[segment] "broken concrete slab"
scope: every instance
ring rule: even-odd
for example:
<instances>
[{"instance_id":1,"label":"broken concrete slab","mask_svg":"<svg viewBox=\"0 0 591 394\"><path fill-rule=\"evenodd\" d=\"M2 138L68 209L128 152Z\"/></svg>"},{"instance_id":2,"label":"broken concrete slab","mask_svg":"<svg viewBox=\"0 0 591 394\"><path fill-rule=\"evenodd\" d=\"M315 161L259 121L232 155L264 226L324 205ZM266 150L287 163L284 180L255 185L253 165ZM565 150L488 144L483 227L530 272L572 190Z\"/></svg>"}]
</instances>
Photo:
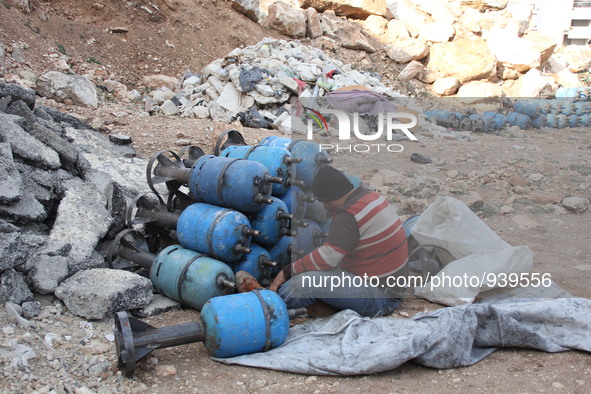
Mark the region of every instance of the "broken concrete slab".
<instances>
[{"instance_id":1,"label":"broken concrete slab","mask_svg":"<svg viewBox=\"0 0 591 394\"><path fill-rule=\"evenodd\" d=\"M56 297L62 300L71 313L89 319L98 319L109 318L118 311L142 308L153 299L153 287L151 281L134 273L120 270L106 269L92 269L79 272L62 282L55 292Z\"/></svg>"},{"instance_id":2,"label":"broken concrete slab","mask_svg":"<svg viewBox=\"0 0 591 394\"><path fill-rule=\"evenodd\" d=\"M55 169L60 168L61 162L58 153L45 145L40 141L25 131L17 122L23 121L21 117L0 113L0 123L4 126L0 128L0 142L5 142L10 144L13 156L19 157L24 161L46 169Z\"/></svg>"},{"instance_id":3,"label":"broken concrete slab","mask_svg":"<svg viewBox=\"0 0 591 394\"><path fill-rule=\"evenodd\" d=\"M20 305L24 302L33 301L33 295L26 283L22 274L11 268L5 271L2 274L0 278L0 303L11 302Z\"/></svg>"},{"instance_id":4,"label":"broken concrete slab","mask_svg":"<svg viewBox=\"0 0 591 394\"><path fill-rule=\"evenodd\" d=\"M15 165L11 149L9 143L3 142L5 143L0 143L0 204L9 205L16 203L22 196L23 183L19 172Z\"/></svg>"},{"instance_id":5,"label":"broken concrete slab","mask_svg":"<svg viewBox=\"0 0 591 394\"><path fill-rule=\"evenodd\" d=\"M31 194L27 193L24 193L21 199L16 203L10 206L4 205L0 205L0 216L14 223L23 224L38 222L43 222L48 216L43 205Z\"/></svg>"},{"instance_id":6,"label":"broken concrete slab","mask_svg":"<svg viewBox=\"0 0 591 394\"><path fill-rule=\"evenodd\" d=\"M67 191L59 206L55 222L49 236L47 247L51 250L59 248L66 244L71 244L72 248L67 256L76 264L83 264L91 258L99 240L105 236L114 220L106 208L107 203L105 195L99 191L98 187L92 183L84 183Z\"/></svg>"},{"instance_id":7,"label":"broken concrete slab","mask_svg":"<svg viewBox=\"0 0 591 394\"><path fill-rule=\"evenodd\" d=\"M27 276L30 282L38 293L43 294L48 294L53 293L62 281L68 277L69 271L68 259L61 256L55 256L39 255L32 258L33 262L33 267Z\"/></svg>"}]
</instances>

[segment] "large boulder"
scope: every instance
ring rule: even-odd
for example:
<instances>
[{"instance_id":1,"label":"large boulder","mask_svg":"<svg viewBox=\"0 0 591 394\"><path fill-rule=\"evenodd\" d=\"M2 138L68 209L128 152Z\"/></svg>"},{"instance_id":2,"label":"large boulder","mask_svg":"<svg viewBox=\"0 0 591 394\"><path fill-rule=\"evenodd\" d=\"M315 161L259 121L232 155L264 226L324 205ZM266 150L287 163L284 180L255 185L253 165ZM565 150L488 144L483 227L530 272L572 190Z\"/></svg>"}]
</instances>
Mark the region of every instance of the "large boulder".
<instances>
[{"instance_id":1,"label":"large boulder","mask_svg":"<svg viewBox=\"0 0 591 394\"><path fill-rule=\"evenodd\" d=\"M457 97L460 97L465 99L478 98L503 97L503 91L501 86L489 82L477 81L472 81L462 86L461 86L457 93ZM475 100L470 102L480 101L479 100ZM465 102L467 100L462 100Z\"/></svg>"},{"instance_id":2,"label":"large boulder","mask_svg":"<svg viewBox=\"0 0 591 394\"><path fill-rule=\"evenodd\" d=\"M390 11L395 18L403 23L412 37L414 38L418 37L421 31L426 24L433 22L433 20L429 14L419 9L409 0L398 0L390 3L388 5Z\"/></svg>"},{"instance_id":3,"label":"large boulder","mask_svg":"<svg viewBox=\"0 0 591 394\"><path fill-rule=\"evenodd\" d=\"M535 48L533 42L513 35L512 33L500 30L497 34L489 36L487 42L489 47L503 67L513 69L519 72L526 72L532 68L538 68L541 64L540 51Z\"/></svg>"},{"instance_id":4,"label":"large boulder","mask_svg":"<svg viewBox=\"0 0 591 394\"><path fill-rule=\"evenodd\" d=\"M441 76L451 76L457 78L462 84L473 80L488 79L492 78L496 75L497 67L497 59L488 47L486 41L480 38L466 38L452 42L441 44L434 44L431 49L428 68L438 71Z\"/></svg>"},{"instance_id":5,"label":"large boulder","mask_svg":"<svg viewBox=\"0 0 591 394\"><path fill-rule=\"evenodd\" d=\"M332 11L327 11L322 14L322 23L324 34L328 37L332 38L340 42L341 46L345 48L359 50L363 50L367 52L375 52L375 48L370 44L358 25L339 17Z\"/></svg>"},{"instance_id":6,"label":"large boulder","mask_svg":"<svg viewBox=\"0 0 591 394\"><path fill-rule=\"evenodd\" d=\"M284 3L277 1L269 6L267 21L269 27L281 33L296 38L306 36L306 15L304 10L290 7Z\"/></svg>"},{"instance_id":7,"label":"large boulder","mask_svg":"<svg viewBox=\"0 0 591 394\"><path fill-rule=\"evenodd\" d=\"M148 279L133 273L121 270L105 269L92 269L79 272L62 282L55 292L56 297L62 300L71 313L89 319L102 319L111 316L118 311L141 308L147 305L153 298L152 288L152 282Z\"/></svg>"},{"instance_id":8,"label":"large boulder","mask_svg":"<svg viewBox=\"0 0 591 394\"><path fill-rule=\"evenodd\" d=\"M546 36L542 33L538 31L527 31L523 36L523 38L531 42L534 48L539 52L540 56L540 63L542 65L548 61L553 54L557 46L556 41Z\"/></svg>"},{"instance_id":9,"label":"large boulder","mask_svg":"<svg viewBox=\"0 0 591 394\"><path fill-rule=\"evenodd\" d=\"M38 78L36 92L41 96L53 99L59 102L63 102L69 98L76 105L86 106L95 108L98 107L98 96L94 84L84 76L76 75L69 75L54 71L49 71Z\"/></svg>"},{"instance_id":10,"label":"large boulder","mask_svg":"<svg viewBox=\"0 0 591 394\"><path fill-rule=\"evenodd\" d=\"M538 97L541 92L548 88L552 84L553 78L548 76L543 76L539 70L535 69L531 69L526 73L524 77L519 80L519 97Z\"/></svg>"},{"instance_id":11,"label":"large boulder","mask_svg":"<svg viewBox=\"0 0 591 394\"><path fill-rule=\"evenodd\" d=\"M409 32L403 23L395 19L390 19L392 20L388 21L386 32L386 41L389 43L395 43L401 39L406 39L410 38Z\"/></svg>"},{"instance_id":12,"label":"large boulder","mask_svg":"<svg viewBox=\"0 0 591 394\"><path fill-rule=\"evenodd\" d=\"M179 84L179 80L175 77L158 74L148 75L142 78L141 83L145 88L152 90L158 89L164 87L173 90L177 88Z\"/></svg>"},{"instance_id":13,"label":"large boulder","mask_svg":"<svg viewBox=\"0 0 591 394\"><path fill-rule=\"evenodd\" d=\"M456 78L452 77L446 77L442 78L439 78L434 82L433 87L433 92L441 96L448 96L456 93L460 86L460 82Z\"/></svg>"},{"instance_id":14,"label":"large boulder","mask_svg":"<svg viewBox=\"0 0 591 394\"><path fill-rule=\"evenodd\" d=\"M242 13L250 19L257 23L261 16L259 6L259 0L232 0L231 2L232 8Z\"/></svg>"},{"instance_id":15,"label":"large boulder","mask_svg":"<svg viewBox=\"0 0 591 394\"><path fill-rule=\"evenodd\" d=\"M556 82L563 87L579 87L582 85L578 75L569 71L565 69L556 74L555 77Z\"/></svg>"},{"instance_id":16,"label":"large boulder","mask_svg":"<svg viewBox=\"0 0 591 394\"><path fill-rule=\"evenodd\" d=\"M344 16L348 18L359 19L365 19L371 15L385 16L387 11L386 0L300 0L301 8L313 8L321 12L329 10L334 11L337 15Z\"/></svg>"},{"instance_id":17,"label":"large boulder","mask_svg":"<svg viewBox=\"0 0 591 394\"><path fill-rule=\"evenodd\" d=\"M455 29L451 23L441 22L434 22L436 23L431 23L424 26L420 33L419 38L424 41L439 42L447 42L453 37L455 33Z\"/></svg>"},{"instance_id":18,"label":"large boulder","mask_svg":"<svg viewBox=\"0 0 591 394\"><path fill-rule=\"evenodd\" d=\"M565 57L568 65L568 69L572 72L579 72L591 68L591 49L587 46L576 46L572 45L564 49Z\"/></svg>"},{"instance_id":19,"label":"large boulder","mask_svg":"<svg viewBox=\"0 0 591 394\"><path fill-rule=\"evenodd\" d=\"M313 8L309 8L305 10L306 16L306 36L311 38L315 38L321 36L323 32L321 21L321 19L317 11Z\"/></svg>"},{"instance_id":20,"label":"large boulder","mask_svg":"<svg viewBox=\"0 0 591 394\"><path fill-rule=\"evenodd\" d=\"M408 39L398 41L385 47L385 50L388 56L397 63L407 63L413 60L419 60L425 58L429 53L429 47L422 41L410 38Z\"/></svg>"}]
</instances>

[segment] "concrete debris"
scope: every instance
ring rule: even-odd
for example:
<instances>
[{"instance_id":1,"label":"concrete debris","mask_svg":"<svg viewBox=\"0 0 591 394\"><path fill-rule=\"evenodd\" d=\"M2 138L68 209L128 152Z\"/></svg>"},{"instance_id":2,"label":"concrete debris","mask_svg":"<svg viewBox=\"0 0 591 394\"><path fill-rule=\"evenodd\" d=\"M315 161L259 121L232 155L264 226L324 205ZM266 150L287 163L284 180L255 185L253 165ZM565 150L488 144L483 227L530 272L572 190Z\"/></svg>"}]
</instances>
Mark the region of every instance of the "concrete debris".
<instances>
[{"instance_id":1,"label":"concrete debris","mask_svg":"<svg viewBox=\"0 0 591 394\"><path fill-rule=\"evenodd\" d=\"M53 99L59 102L64 102L69 99L76 105L88 106L94 108L98 107L98 100L96 88L85 76L73 75L68 75L55 71L51 71L41 75L37 81L37 93L41 96Z\"/></svg>"},{"instance_id":2,"label":"concrete debris","mask_svg":"<svg viewBox=\"0 0 591 394\"><path fill-rule=\"evenodd\" d=\"M24 305L23 316L32 317L39 313L37 305L33 301L31 289L40 294L52 294L63 280L81 270L105 266L103 258L97 250L112 229L110 236L121 230L126 206L125 200L138 194L145 186L145 160L130 161L123 156L134 157L135 153L129 144L129 137L113 135L109 140L88 125L72 116L47 107L36 106L30 90L9 84L0 84L0 99L8 113L0 112L0 120L3 125L0 129L0 229L0 299Z\"/></svg>"},{"instance_id":3,"label":"concrete debris","mask_svg":"<svg viewBox=\"0 0 591 394\"><path fill-rule=\"evenodd\" d=\"M105 269L92 269L81 271L64 281L55 291L55 295L62 300L70 312L88 319L102 319L110 316L117 311L141 308L148 304L153 297L152 290L152 284L150 280L133 273L121 270Z\"/></svg>"}]
</instances>

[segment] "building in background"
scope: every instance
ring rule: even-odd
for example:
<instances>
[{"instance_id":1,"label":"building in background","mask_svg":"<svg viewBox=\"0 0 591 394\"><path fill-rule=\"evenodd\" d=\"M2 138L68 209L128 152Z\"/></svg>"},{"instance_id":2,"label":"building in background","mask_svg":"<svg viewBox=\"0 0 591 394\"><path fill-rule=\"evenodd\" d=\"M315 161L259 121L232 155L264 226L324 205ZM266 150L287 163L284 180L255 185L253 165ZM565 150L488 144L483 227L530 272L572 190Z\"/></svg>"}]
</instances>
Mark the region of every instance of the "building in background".
<instances>
[{"instance_id":1,"label":"building in background","mask_svg":"<svg viewBox=\"0 0 591 394\"><path fill-rule=\"evenodd\" d=\"M532 19L530 25L531 28L541 31L547 36L553 38L560 45L585 45L589 43L591 39L591 0L509 0L509 7L514 6L530 6L532 10Z\"/></svg>"}]
</instances>

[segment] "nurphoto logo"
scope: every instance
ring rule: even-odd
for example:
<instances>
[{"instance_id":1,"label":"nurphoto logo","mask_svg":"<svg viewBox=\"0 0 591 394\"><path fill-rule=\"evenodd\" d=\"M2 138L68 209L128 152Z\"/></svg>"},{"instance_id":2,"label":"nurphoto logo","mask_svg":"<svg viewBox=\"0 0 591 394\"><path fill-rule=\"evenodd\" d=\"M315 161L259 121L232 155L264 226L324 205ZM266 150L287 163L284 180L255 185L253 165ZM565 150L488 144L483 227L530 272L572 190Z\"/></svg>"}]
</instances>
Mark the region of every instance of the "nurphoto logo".
<instances>
[{"instance_id":1,"label":"nurphoto logo","mask_svg":"<svg viewBox=\"0 0 591 394\"><path fill-rule=\"evenodd\" d=\"M312 140L314 136L314 131L315 125L330 132L328 123L324 115L332 115L336 118L339 141L351 141L352 135L360 140L369 142L382 140L393 141L393 135L402 132L410 141L418 141L410 129L417 125L417 117L415 114L403 112L385 112L372 115L374 118L374 130L363 130L360 126L360 114L356 112L351 113L346 111L334 109L324 109L314 110L306 107L308 117L307 126L307 139ZM336 152L341 151L364 153L375 151L402 152L403 146L399 144L375 143L349 144L336 143L338 144L319 144L321 150L329 151L331 150Z\"/></svg>"}]
</instances>

